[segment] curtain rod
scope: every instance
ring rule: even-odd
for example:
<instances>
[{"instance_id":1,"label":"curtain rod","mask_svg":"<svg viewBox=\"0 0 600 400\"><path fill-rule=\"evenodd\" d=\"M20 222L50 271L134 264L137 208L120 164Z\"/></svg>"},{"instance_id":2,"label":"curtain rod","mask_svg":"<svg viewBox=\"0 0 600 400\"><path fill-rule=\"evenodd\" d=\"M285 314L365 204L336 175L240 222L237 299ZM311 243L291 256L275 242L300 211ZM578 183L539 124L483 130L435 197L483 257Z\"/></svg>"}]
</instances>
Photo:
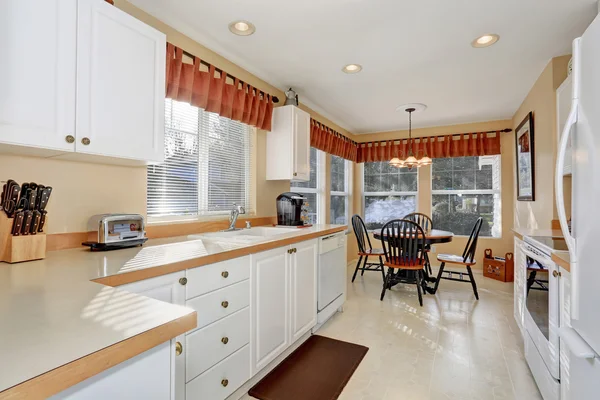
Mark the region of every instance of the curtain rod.
<instances>
[{"instance_id":1,"label":"curtain rod","mask_svg":"<svg viewBox=\"0 0 600 400\"><path fill-rule=\"evenodd\" d=\"M222 74L225 73L227 77L228 77L235 81L236 77L216 67L215 66L215 70ZM183 55L184 55L190 58L194 59L197 57L192 54L182 49ZM271 96L273 100L274 103L279 103L279 100L277 96ZM200 63L205 65L205 66L209 67L212 65L202 60L201 59ZM262 91L257 88L254 88L260 93L261 91L264 95L268 94L263 91ZM245 83L244 82L240 80L241 83Z\"/></svg>"},{"instance_id":2,"label":"curtain rod","mask_svg":"<svg viewBox=\"0 0 600 400\"><path fill-rule=\"evenodd\" d=\"M491 133L508 133L514 131L510 128L506 128L501 130L495 130L480 132L463 133L447 135L428 136L413 138L413 142L416 139L421 139L439 137L447 137L445 136L458 137L464 135L469 135L482 133L486 134ZM373 143L371 144L378 143L386 143L391 141L393 142L397 141L408 140L408 138L397 138L399 139L394 139L375 141L362 142L358 143L359 145Z\"/></svg>"}]
</instances>

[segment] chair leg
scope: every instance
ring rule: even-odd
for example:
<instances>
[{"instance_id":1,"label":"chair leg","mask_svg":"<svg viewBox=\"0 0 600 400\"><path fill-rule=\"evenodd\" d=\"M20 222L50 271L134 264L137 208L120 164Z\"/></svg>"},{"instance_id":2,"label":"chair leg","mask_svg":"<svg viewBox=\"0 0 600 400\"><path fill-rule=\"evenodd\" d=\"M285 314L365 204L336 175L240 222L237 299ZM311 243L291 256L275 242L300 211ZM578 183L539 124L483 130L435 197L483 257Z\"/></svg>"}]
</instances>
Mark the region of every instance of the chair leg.
<instances>
[{"instance_id":1,"label":"chair leg","mask_svg":"<svg viewBox=\"0 0 600 400\"><path fill-rule=\"evenodd\" d=\"M527 281L527 290L526 292L528 296L530 290L532 286L535 282L535 278L536 278L537 273L534 269L534 271L531 271Z\"/></svg>"},{"instance_id":2,"label":"chair leg","mask_svg":"<svg viewBox=\"0 0 600 400\"><path fill-rule=\"evenodd\" d=\"M468 266L466 267L470 278L474 294L477 300L479 300L478 291L477 292L477 287L473 274L470 266Z\"/></svg>"},{"instance_id":3,"label":"chair leg","mask_svg":"<svg viewBox=\"0 0 600 400\"><path fill-rule=\"evenodd\" d=\"M432 292L434 292L431 294L435 294L437 291L440 281L442 277L442 274L444 270L445 264L443 261L440 266L435 284Z\"/></svg>"},{"instance_id":4,"label":"chair leg","mask_svg":"<svg viewBox=\"0 0 600 400\"><path fill-rule=\"evenodd\" d=\"M383 283L383 286L380 298L380 301L382 301L385 295L385 293L388 288L389 282L391 278L391 272L392 268L388 268L388 272L386 277Z\"/></svg>"},{"instance_id":5,"label":"chair leg","mask_svg":"<svg viewBox=\"0 0 600 400\"><path fill-rule=\"evenodd\" d=\"M429 274L433 275L433 274L430 261L428 256L428 252L425 252L424 254L426 263L426 267L428 270Z\"/></svg>"},{"instance_id":6,"label":"chair leg","mask_svg":"<svg viewBox=\"0 0 600 400\"><path fill-rule=\"evenodd\" d=\"M354 282L355 279L361 263L362 261L363 256L360 256L358 261L352 278L352 282Z\"/></svg>"},{"instance_id":7,"label":"chair leg","mask_svg":"<svg viewBox=\"0 0 600 400\"><path fill-rule=\"evenodd\" d=\"M423 299L421 289L421 283L423 272L424 271L416 271L416 282L418 297L420 306L423 306Z\"/></svg>"},{"instance_id":8,"label":"chair leg","mask_svg":"<svg viewBox=\"0 0 600 400\"><path fill-rule=\"evenodd\" d=\"M363 276L365 271L366 266L368 259L369 256L365 256L365 257L362 268L361 272L361 276Z\"/></svg>"},{"instance_id":9,"label":"chair leg","mask_svg":"<svg viewBox=\"0 0 600 400\"><path fill-rule=\"evenodd\" d=\"M385 269L382 257L380 256L379 255L380 266L382 274L383 281L385 282L385 277L386 279L385 273Z\"/></svg>"}]
</instances>

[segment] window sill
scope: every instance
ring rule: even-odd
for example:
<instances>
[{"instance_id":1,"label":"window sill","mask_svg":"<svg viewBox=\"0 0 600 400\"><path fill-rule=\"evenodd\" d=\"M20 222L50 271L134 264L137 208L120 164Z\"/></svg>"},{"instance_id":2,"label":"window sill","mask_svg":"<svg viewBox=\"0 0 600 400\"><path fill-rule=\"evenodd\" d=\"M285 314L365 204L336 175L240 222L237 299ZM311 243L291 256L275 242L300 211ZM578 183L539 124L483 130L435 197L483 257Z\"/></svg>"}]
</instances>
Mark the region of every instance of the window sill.
<instances>
[{"instance_id":1,"label":"window sill","mask_svg":"<svg viewBox=\"0 0 600 400\"><path fill-rule=\"evenodd\" d=\"M190 217L188 218L179 216L169 217L164 217L156 219L148 217L147 221L147 225L150 226L171 225L176 224L186 224L207 222L222 221L229 221L229 212L221 214L201 216L197 217ZM237 220L243 220L245 216L245 218L256 218L257 216L255 212L251 212L253 213L241 214Z\"/></svg>"}]
</instances>

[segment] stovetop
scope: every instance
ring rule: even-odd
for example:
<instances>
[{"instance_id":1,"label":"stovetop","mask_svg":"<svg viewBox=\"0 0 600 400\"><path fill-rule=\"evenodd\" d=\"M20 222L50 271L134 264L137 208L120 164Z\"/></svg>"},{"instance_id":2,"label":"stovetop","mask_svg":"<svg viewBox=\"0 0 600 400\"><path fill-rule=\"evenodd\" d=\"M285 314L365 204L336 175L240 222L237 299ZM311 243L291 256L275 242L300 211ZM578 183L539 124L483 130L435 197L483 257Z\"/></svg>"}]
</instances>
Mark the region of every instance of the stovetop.
<instances>
[{"instance_id":1,"label":"stovetop","mask_svg":"<svg viewBox=\"0 0 600 400\"><path fill-rule=\"evenodd\" d=\"M546 253L548 255L555 251L567 251L568 248L564 239L560 238L556 238L541 236L525 236L524 241Z\"/></svg>"}]
</instances>

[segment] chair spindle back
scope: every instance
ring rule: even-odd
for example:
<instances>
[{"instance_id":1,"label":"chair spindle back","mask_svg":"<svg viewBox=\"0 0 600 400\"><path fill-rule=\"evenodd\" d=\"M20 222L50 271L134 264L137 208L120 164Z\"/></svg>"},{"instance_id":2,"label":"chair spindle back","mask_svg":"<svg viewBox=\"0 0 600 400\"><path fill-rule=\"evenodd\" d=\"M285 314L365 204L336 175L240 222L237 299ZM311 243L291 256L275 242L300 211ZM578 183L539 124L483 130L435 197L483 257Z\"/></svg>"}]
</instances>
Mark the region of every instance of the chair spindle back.
<instances>
[{"instance_id":1,"label":"chair spindle back","mask_svg":"<svg viewBox=\"0 0 600 400\"><path fill-rule=\"evenodd\" d=\"M388 222L381 228L381 240L387 262L398 265L413 266L424 264L424 253L421 251L425 241L426 236L422 228L416 222L404 219L397 219Z\"/></svg>"},{"instance_id":2,"label":"chair spindle back","mask_svg":"<svg viewBox=\"0 0 600 400\"><path fill-rule=\"evenodd\" d=\"M416 222L422 228L424 232L429 232L434 229L433 228L433 222L431 218L427 215L423 213L422 213L414 212L416 213L412 213L405 216L404 219Z\"/></svg>"},{"instance_id":3,"label":"chair spindle back","mask_svg":"<svg viewBox=\"0 0 600 400\"><path fill-rule=\"evenodd\" d=\"M359 252L364 253L372 250L372 246L369 238L367 229L361 217L357 214L351 218L353 230L357 240Z\"/></svg>"},{"instance_id":4,"label":"chair spindle back","mask_svg":"<svg viewBox=\"0 0 600 400\"><path fill-rule=\"evenodd\" d=\"M463 262L473 262L475 254L479 235L483 220L480 216L474 226L472 230L467 244L463 253Z\"/></svg>"}]
</instances>

